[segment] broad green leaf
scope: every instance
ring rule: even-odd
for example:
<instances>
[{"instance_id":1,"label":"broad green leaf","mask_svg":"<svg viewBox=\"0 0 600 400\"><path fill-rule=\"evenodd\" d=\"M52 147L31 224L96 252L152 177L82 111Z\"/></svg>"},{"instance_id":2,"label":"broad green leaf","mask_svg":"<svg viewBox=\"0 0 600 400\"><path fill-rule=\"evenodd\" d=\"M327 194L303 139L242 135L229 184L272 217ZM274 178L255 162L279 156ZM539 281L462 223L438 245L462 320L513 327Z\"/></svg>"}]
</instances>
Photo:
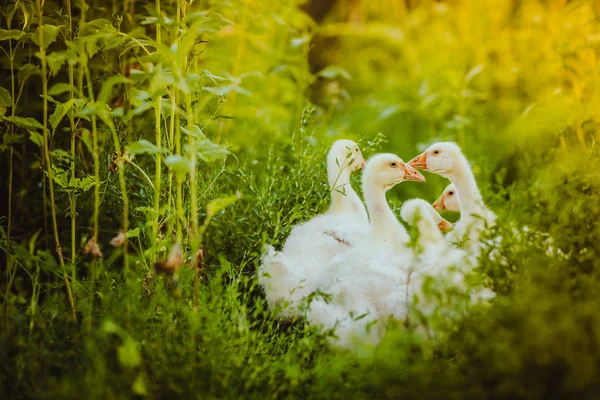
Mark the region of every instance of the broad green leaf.
<instances>
[{"instance_id":1,"label":"broad green leaf","mask_svg":"<svg viewBox=\"0 0 600 400\"><path fill-rule=\"evenodd\" d=\"M3 135L2 145L1 143L0 146L0 152L6 151L10 147L11 141L10 135L8 131L6 131Z\"/></svg>"},{"instance_id":2,"label":"broad green leaf","mask_svg":"<svg viewBox=\"0 0 600 400\"><path fill-rule=\"evenodd\" d=\"M80 138L85 145L88 150L88 151L92 152L92 142L91 133L88 129L84 129L78 137Z\"/></svg>"},{"instance_id":3,"label":"broad green leaf","mask_svg":"<svg viewBox=\"0 0 600 400\"><path fill-rule=\"evenodd\" d=\"M210 219L218 213L228 206L241 199L241 193L237 192L236 194L229 196L216 199L212 201L206 206L207 214L206 219Z\"/></svg>"},{"instance_id":4,"label":"broad green leaf","mask_svg":"<svg viewBox=\"0 0 600 400\"><path fill-rule=\"evenodd\" d=\"M65 52L54 52L47 54L46 59L51 72L52 76L56 75L60 70L62 66L68 59L68 54Z\"/></svg>"},{"instance_id":5,"label":"broad green leaf","mask_svg":"<svg viewBox=\"0 0 600 400\"><path fill-rule=\"evenodd\" d=\"M72 99L64 103L58 103L53 114L50 116L49 121L52 128L53 133L61 121L64 117L73 107L74 99Z\"/></svg>"},{"instance_id":6,"label":"broad green leaf","mask_svg":"<svg viewBox=\"0 0 600 400\"><path fill-rule=\"evenodd\" d=\"M29 130L30 138L31 141L39 147L41 148L43 144L43 136L40 134L32 130Z\"/></svg>"},{"instance_id":7,"label":"broad green leaf","mask_svg":"<svg viewBox=\"0 0 600 400\"><path fill-rule=\"evenodd\" d=\"M163 148L158 147L154 144L144 139L133 143L128 144L125 148L128 153L132 155L143 154L163 154L167 152L167 150Z\"/></svg>"},{"instance_id":8,"label":"broad green leaf","mask_svg":"<svg viewBox=\"0 0 600 400\"><path fill-rule=\"evenodd\" d=\"M20 30L10 30L0 29L0 41L9 40L18 40L26 33Z\"/></svg>"},{"instance_id":9,"label":"broad green leaf","mask_svg":"<svg viewBox=\"0 0 600 400\"><path fill-rule=\"evenodd\" d=\"M57 96L67 92L72 93L79 97L83 96L82 95L79 90L79 89L67 83L62 82L54 85L49 89L48 94L51 96Z\"/></svg>"},{"instance_id":10,"label":"broad green leaf","mask_svg":"<svg viewBox=\"0 0 600 400\"><path fill-rule=\"evenodd\" d=\"M4 115L7 107L11 106L12 102L12 99L10 94L9 91L4 88L0 86L0 115Z\"/></svg>"},{"instance_id":11,"label":"broad green leaf","mask_svg":"<svg viewBox=\"0 0 600 400\"><path fill-rule=\"evenodd\" d=\"M225 96L230 93L234 92L248 96L252 94L251 92L236 85L224 85L226 86L207 87L203 87L202 90L210 92L220 96Z\"/></svg>"},{"instance_id":12,"label":"broad green leaf","mask_svg":"<svg viewBox=\"0 0 600 400\"><path fill-rule=\"evenodd\" d=\"M141 364L142 360L136 341L128 336L124 339L124 343L118 347L117 352L119 363L124 367L129 368L133 368L137 367Z\"/></svg>"},{"instance_id":13,"label":"broad green leaf","mask_svg":"<svg viewBox=\"0 0 600 400\"><path fill-rule=\"evenodd\" d=\"M207 139L196 143L193 150L202 161L207 162L213 162L217 160L225 158L230 152L223 146L214 143Z\"/></svg>"},{"instance_id":14,"label":"broad green leaf","mask_svg":"<svg viewBox=\"0 0 600 400\"><path fill-rule=\"evenodd\" d=\"M103 82L101 90L98 96L98 102L103 103L107 103L109 100L110 95L111 97L113 87L118 84L127 83L132 83L133 81L120 75L116 76L112 76Z\"/></svg>"},{"instance_id":15,"label":"broad green leaf","mask_svg":"<svg viewBox=\"0 0 600 400\"><path fill-rule=\"evenodd\" d=\"M39 67L33 64L29 63L28 63L19 68L18 75L18 82L20 85L22 84L26 81L32 76L37 75L41 75L41 71Z\"/></svg>"},{"instance_id":16,"label":"broad green leaf","mask_svg":"<svg viewBox=\"0 0 600 400\"><path fill-rule=\"evenodd\" d=\"M81 178L70 178L68 182L68 187L78 192L85 192L92 188L95 184L95 180L93 176L88 176Z\"/></svg>"},{"instance_id":17,"label":"broad green leaf","mask_svg":"<svg viewBox=\"0 0 600 400\"><path fill-rule=\"evenodd\" d=\"M218 84L218 81L227 81L228 79L224 77L218 76L211 73L208 69L204 69L203 72L204 75L211 80L216 84Z\"/></svg>"},{"instance_id":18,"label":"broad green leaf","mask_svg":"<svg viewBox=\"0 0 600 400\"><path fill-rule=\"evenodd\" d=\"M118 47L122 43L122 39L117 36L117 31L110 21L105 19L96 19L89 22L82 24L79 29L79 35L75 43L78 50L87 52L90 58L96 54L101 48L108 50L109 49Z\"/></svg>"},{"instance_id":19,"label":"broad green leaf","mask_svg":"<svg viewBox=\"0 0 600 400\"><path fill-rule=\"evenodd\" d=\"M126 236L128 238L130 238L139 237L140 233L140 229L139 228L135 228L135 229L127 231Z\"/></svg>"},{"instance_id":20,"label":"broad green leaf","mask_svg":"<svg viewBox=\"0 0 600 400\"><path fill-rule=\"evenodd\" d=\"M193 167L191 160L185 158L180 155L173 155L166 157L165 162L177 175L180 179L190 172Z\"/></svg>"},{"instance_id":21,"label":"broad green leaf","mask_svg":"<svg viewBox=\"0 0 600 400\"><path fill-rule=\"evenodd\" d=\"M13 123L16 126L28 130L43 130L43 125L33 118L26 118L15 116L10 116L8 117L4 116L0 116L0 119Z\"/></svg>"},{"instance_id":22,"label":"broad green leaf","mask_svg":"<svg viewBox=\"0 0 600 400\"><path fill-rule=\"evenodd\" d=\"M24 29L28 26L30 21L33 17L35 13L34 6L32 2L19 1L15 4L21 9L23 16L24 22L23 29Z\"/></svg>"},{"instance_id":23,"label":"broad green leaf","mask_svg":"<svg viewBox=\"0 0 600 400\"><path fill-rule=\"evenodd\" d=\"M181 129L184 133L188 135L193 137L198 140L202 140L206 139L206 137L199 125L193 124L191 124L185 127L182 126Z\"/></svg>"},{"instance_id":24,"label":"broad green leaf","mask_svg":"<svg viewBox=\"0 0 600 400\"><path fill-rule=\"evenodd\" d=\"M217 32L229 25L233 25L232 21L228 20L218 13L214 12L208 12L204 11L189 14L185 19L185 22L190 26L189 30L194 32L195 36L208 32Z\"/></svg>"},{"instance_id":25,"label":"broad green leaf","mask_svg":"<svg viewBox=\"0 0 600 400\"><path fill-rule=\"evenodd\" d=\"M43 49L47 49L49 45L56 41L56 38L60 30L59 26L50 25L46 24L36 29L36 34L32 38L35 44L41 47L40 38L40 31L43 35Z\"/></svg>"}]
</instances>

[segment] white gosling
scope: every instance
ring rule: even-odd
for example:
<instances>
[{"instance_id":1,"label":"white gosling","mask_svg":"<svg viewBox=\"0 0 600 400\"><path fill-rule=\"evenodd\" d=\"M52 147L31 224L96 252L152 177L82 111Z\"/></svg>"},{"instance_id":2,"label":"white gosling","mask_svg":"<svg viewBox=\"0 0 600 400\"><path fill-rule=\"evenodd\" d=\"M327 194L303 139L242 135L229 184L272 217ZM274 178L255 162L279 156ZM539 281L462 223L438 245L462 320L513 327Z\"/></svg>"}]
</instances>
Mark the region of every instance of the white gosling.
<instances>
[{"instance_id":1,"label":"white gosling","mask_svg":"<svg viewBox=\"0 0 600 400\"><path fill-rule=\"evenodd\" d=\"M544 248L545 246L545 252L548 256L557 257L568 259L568 258L561 250L554 247L554 241L550 234L532 229L527 226L524 226L520 228L514 226L512 230L514 236L518 236L524 234L528 234L539 240ZM442 194L432 205L436 211L455 211L460 212L460 204L457 191L454 184L449 184L444 190ZM497 246L501 244L503 239L499 235L487 243L491 246ZM497 252L493 251L489 254L494 258L497 258ZM506 261L501 259L502 263ZM505 266L509 266L506 262Z\"/></svg>"},{"instance_id":2,"label":"white gosling","mask_svg":"<svg viewBox=\"0 0 600 400\"><path fill-rule=\"evenodd\" d=\"M451 142L441 142L432 145L424 152L409 162L412 167L440 175L450 180L455 186L459 199L461 218L456 224L453 231L448 234L447 238L454 242L462 243L465 248L478 251L482 232L495 224L496 218L495 214L486 207L468 161L461 151L459 146Z\"/></svg>"},{"instance_id":3,"label":"white gosling","mask_svg":"<svg viewBox=\"0 0 600 400\"><path fill-rule=\"evenodd\" d=\"M439 304L426 298L423 289L424 280L428 277L433 278L436 284L446 288L453 287L466 290L464 279L466 275L472 270L471 259L464 250L456 248L446 240L438 228L450 228L451 224L442 218L427 201L419 199L413 199L404 203L401 210L401 216L409 224L418 229L418 234L414 248L414 253L410 276L407 282L407 307L415 307L422 315L431 315ZM470 292L471 301L476 302L491 299L496 294L488 288L474 290ZM419 300L414 302L416 296Z\"/></svg>"},{"instance_id":4,"label":"white gosling","mask_svg":"<svg viewBox=\"0 0 600 400\"><path fill-rule=\"evenodd\" d=\"M336 346L350 349L359 344L377 345L384 333L385 323L390 316L403 318L406 314L404 283L406 279L406 267L410 262L410 250L405 247L410 239L403 225L399 222L387 203L386 192L395 185L406 180L424 182L425 178L417 171L407 165L398 157L392 154L379 154L369 160L363 174L363 191L370 218L370 228L368 236L351 249L334 257L321 280L330 282L322 286L322 290L332 297L327 301L321 298L313 300L307 313L307 319L310 324L323 326L334 331L335 337L331 342Z\"/></svg>"},{"instance_id":5,"label":"white gosling","mask_svg":"<svg viewBox=\"0 0 600 400\"><path fill-rule=\"evenodd\" d=\"M266 246L265 254L258 272L259 281L264 290L270 308L281 306L281 317L302 316L302 300L317 288L317 282L315 278L332 257L354 245L368 231L368 218L364 205L350 184L351 174L364 167L365 161L358 145L350 140L338 140L332 146L328 154L327 163L328 182L331 194L331 204L327 212L293 228L281 252L277 252L270 246Z\"/></svg>"},{"instance_id":6,"label":"white gosling","mask_svg":"<svg viewBox=\"0 0 600 400\"><path fill-rule=\"evenodd\" d=\"M457 190L454 184L449 184L444 190L442 194L432 205L435 210L440 211L447 211L460 212L460 203Z\"/></svg>"}]
</instances>

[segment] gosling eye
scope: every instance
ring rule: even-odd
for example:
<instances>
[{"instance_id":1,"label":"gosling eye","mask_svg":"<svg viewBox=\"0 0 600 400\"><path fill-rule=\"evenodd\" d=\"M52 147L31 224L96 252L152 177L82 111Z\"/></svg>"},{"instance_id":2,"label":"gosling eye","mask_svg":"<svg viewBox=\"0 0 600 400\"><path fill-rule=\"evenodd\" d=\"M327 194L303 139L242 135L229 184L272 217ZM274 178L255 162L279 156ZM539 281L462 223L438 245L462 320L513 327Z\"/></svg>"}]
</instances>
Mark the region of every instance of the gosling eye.
<instances>
[{"instance_id":1,"label":"gosling eye","mask_svg":"<svg viewBox=\"0 0 600 400\"><path fill-rule=\"evenodd\" d=\"M359 151L358 147L357 149L356 147L355 152L358 153Z\"/></svg>"},{"instance_id":2,"label":"gosling eye","mask_svg":"<svg viewBox=\"0 0 600 400\"><path fill-rule=\"evenodd\" d=\"M454 195L454 191L451 191L447 193L451 196Z\"/></svg>"},{"instance_id":3,"label":"gosling eye","mask_svg":"<svg viewBox=\"0 0 600 400\"><path fill-rule=\"evenodd\" d=\"M390 167L395 168L396 168L398 164L396 163L398 162L393 161L389 163Z\"/></svg>"},{"instance_id":4,"label":"gosling eye","mask_svg":"<svg viewBox=\"0 0 600 400\"><path fill-rule=\"evenodd\" d=\"M434 155L438 155L442 152L438 149L435 149L433 152Z\"/></svg>"}]
</instances>

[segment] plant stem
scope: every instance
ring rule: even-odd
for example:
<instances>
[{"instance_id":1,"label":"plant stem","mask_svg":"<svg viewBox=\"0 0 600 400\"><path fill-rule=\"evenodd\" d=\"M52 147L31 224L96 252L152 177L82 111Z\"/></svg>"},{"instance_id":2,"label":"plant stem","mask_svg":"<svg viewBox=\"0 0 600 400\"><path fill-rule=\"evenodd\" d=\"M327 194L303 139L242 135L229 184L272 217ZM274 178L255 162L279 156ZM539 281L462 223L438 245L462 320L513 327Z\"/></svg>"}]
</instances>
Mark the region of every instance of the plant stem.
<instances>
[{"instance_id":1,"label":"plant stem","mask_svg":"<svg viewBox=\"0 0 600 400\"><path fill-rule=\"evenodd\" d=\"M92 126L92 154L94 166L94 177L95 181L94 188L94 202L93 225L93 240L97 243L98 239L99 225L99 214L100 192L100 176L99 157L98 142L97 119L96 115L92 114L91 118ZM90 102L94 102L93 82L91 76L90 70L86 60L82 58L82 62L84 62L84 73L86 78L88 89L88 97Z\"/></svg>"},{"instance_id":2,"label":"plant stem","mask_svg":"<svg viewBox=\"0 0 600 400\"><path fill-rule=\"evenodd\" d=\"M72 274L71 278L74 282L76 279L76 270L75 266L76 252L76 210L77 196L75 193L71 193L69 197L70 198L71 224L71 252ZM72 180L76 180L76 172L75 174L76 165L75 161L76 155L76 131L73 108L69 113L69 120L71 131L71 140L70 144L71 156L71 163L70 167ZM68 13L68 40L72 42L73 38L72 21L71 0L67 0L66 5ZM74 85L74 69L72 64L68 63L69 84L72 88ZM73 100L73 92L71 89L70 94L70 99Z\"/></svg>"},{"instance_id":3,"label":"plant stem","mask_svg":"<svg viewBox=\"0 0 600 400\"><path fill-rule=\"evenodd\" d=\"M14 143L14 125L11 123L10 132L9 164L9 181L8 204L8 216L7 239L7 257L9 256L11 239L12 217L12 198L13 176L13 163L14 151L13 147ZM14 63L14 57L12 45L12 40L9 40L9 50L11 74L11 116L15 117L15 110L16 106L15 101L15 86ZM7 28L10 29L10 24Z\"/></svg>"},{"instance_id":4,"label":"plant stem","mask_svg":"<svg viewBox=\"0 0 600 400\"><path fill-rule=\"evenodd\" d=\"M124 161L122 157L117 158L119 177L120 189L123 200L123 231L127 234L129 222L128 220L129 212L129 203L126 188L124 165ZM121 148L117 132L114 126L110 124L109 128L112 134L115 150L117 154L121 154ZM128 245L128 241L126 236L123 245L124 269L126 274L129 271L128 254L127 255Z\"/></svg>"},{"instance_id":5,"label":"plant stem","mask_svg":"<svg viewBox=\"0 0 600 400\"><path fill-rule=\"evenodd\" d=\"M199 286L198 253L200 244L198 234L198 216L197 193L197 183L196 179L197 171L197 157L195 149L196 142L193 135L188 135L188 142L190 150L191 167L189 182L190 188L191 226L190 241L192 254L195 258L194 262L193 295L193 306L196 311L199 306ZM186 107L186 116L188 125L195 124L195 114L192 108L192 93L187 93L185 97ZM193 63L194 72L196 73L198 67L196 59ZM184 58L184 65L187 69L188 61L187 54Z\"/></svg>"},{"instance_id":6,"label":"plant stem","mask_svg":"<svg viewBox=\"0 0 600 400\"><path fill-rule=\"evenodd\" d=\"M57 223L53 182L53 172L50 155L48 132L48 87L47 64L44 37L43 21L42 0L38 0L37 3L39 22L39 35L42 84L43 106L43 151L47 170L50 199L50 206L53 230L57 252L60 264L64 268L64 260L60 243ZM77 320L75 306L69 281L65 273L64 277L72 313L73 321Z\"/></svg>"},{"instance_id":7,"label":"plant stem","mask_svg":"<svg viewBox=\"0 0 600 400\"><path fill-rule=\"evenodd\" d=\"M155 213L153 227L153 238L154 242L153 261L154 263L157 259L159 236L159 225L160 203L161 175L161 169L162 157L160 154L156 154L155 163L155 174L154 197L154 211ZM158 97L156 100L155 113L155 143L157 147L161 148L161 115L162 97ZM161 27L158 23L156 26L156 41L159 47L162 41L161 32ZM160 0L156 0L156 9L158 16L161 13Z\"/></svg>"},{"instance_id":8,"label":"plant stem","mask_svg":"<svg viewBox=\"0 0 600 400\"><path fill-rule=\"evenodd\" d=\"M184 217L183 212L183 180L181 177L177 177L176 197L177 235L177 242L181 244L182 238L182 221ZM175 113L175 150L177 155L181 155L181 140L180 117L180 113ZM181 0L177 0L177 21L179 26L181 22ZM177 88L173 88L175 93L175 108L179 105L181 98L180 92ZM185 65L181 66L183 70L185 69ZM183 79L183 76L179 77Z\"/></svg>"}]
</instances>

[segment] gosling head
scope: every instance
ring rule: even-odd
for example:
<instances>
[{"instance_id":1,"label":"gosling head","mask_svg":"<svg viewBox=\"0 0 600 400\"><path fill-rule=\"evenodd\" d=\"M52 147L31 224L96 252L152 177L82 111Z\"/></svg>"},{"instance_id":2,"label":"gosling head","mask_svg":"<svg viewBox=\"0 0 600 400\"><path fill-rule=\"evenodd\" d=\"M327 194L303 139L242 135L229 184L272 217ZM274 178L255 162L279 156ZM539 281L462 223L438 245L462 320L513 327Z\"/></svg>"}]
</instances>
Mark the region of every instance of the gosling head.
<instances>
[{"instance_id":1,"label":"gosling head","mask_svg":"<svg viewBox=\"0 0 600 400\"><path fill-rule=\"evenodd\" d=\"M445 219L437 212L433 208L429 203L421 199L412 199L405 202L401 209L401 218L411 225L414 225L424 218L432 220L442 232L447 232L453 229L453 224Z\"/></svg>"},{"instance_id":2,"label":"gosling head","mask_svg":"<svg viewBox=\"0 0 600 400\"><path fill-rule=\"evenodd\" d=\"M335 165L339 168L348 168L352 172L364 168L366 162L358 145L354 141L346 139L335 141L329 153L328 158L330 164Z\"/></svg>"},{"instance_id":3,"label":"gosling head","mask_svg":"<svg viewBox=\"0 0 600 400\"><path fill-rule=\"evenodd\" d=\"M452 142L440 142L432 145L420 155L412 159L409 163L409 165L417 169L423 169L423 170L447 177L453 173L460 164L464 157L459 146Z\"/></svg>"},{"instance_id":4,"label":"gosling head","mask_svg":"<svg viewBox=\"0 0 600 400\"><path fill-rule=\"evenodd\" d=\"M363 174L363 185L367 184L371 184L382 187L386 190L401 182L408 180L419 182L425 182L425 177L415 169L411 167L404 162L395 154L377 154L370 158Z\"/></svg>"},{"instance_id":5,"label":"gosling head","mask_svg":"<svg viewBox=\"0 0 600 400\"><path fill-rule=\"evenodd\" d=\"M444 190L442 194L432 205L435 210L440 211L460 211L460 205L457 191L454 184L449 184Z\"/></svg>"}]
</instances>

